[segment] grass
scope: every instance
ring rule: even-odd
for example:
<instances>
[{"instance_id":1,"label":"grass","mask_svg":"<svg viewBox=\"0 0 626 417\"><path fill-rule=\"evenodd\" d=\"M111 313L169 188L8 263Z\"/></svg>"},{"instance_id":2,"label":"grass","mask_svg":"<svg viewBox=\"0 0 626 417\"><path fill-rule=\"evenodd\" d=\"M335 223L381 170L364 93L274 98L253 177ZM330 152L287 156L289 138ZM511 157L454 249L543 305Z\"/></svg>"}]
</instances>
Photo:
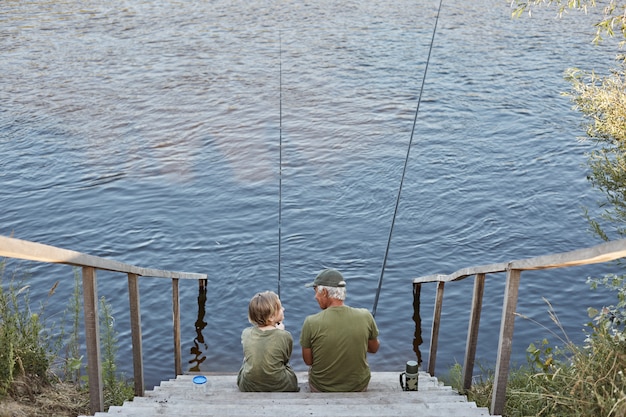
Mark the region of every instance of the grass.
<instances>
[{"instance_id":1,"label":"grass","mask_svg":"<svg viewBox=\"0 0 626 417\"><path fill-rule=\"evenodd\" d=\"M66 382L56 382L42 386L37 386L38 380L23 380L19 378L14 383L14 389L12 394L0 400L0 417L75 417L79 415L90 415L89 396L85 389L75 384Z\"/></svg>"},{"instance_id":2,"label":"grass","mask_svg":"<svg viewBox=\"0 0 626 417\"><path fill-rule=\"evenodd\" d=\"M43 307L37 312L33 312L30 307L29 292L29 287L24 281L13 278L4 287L2 280L4 273L4 261L0 265L0 346L4 346L0 353L0 397L5 396L11 391L13 382L18 376L27 377L35 377L47 383L49 377L50 356L48 350L48 344L40 318ZM54 292L56 283L48 293L49 298Z\"/></svg>"},{"instance_id":3,"label":"grass","mask_svg":"<svg viewBox=\"0 0 626 417\"><path fill-rule=\"evenodd\" d=\"M80 278L78 271L74 271L75 282L73 294L68 302L62 323L45 323L45 308L55 294L56 282L48 292L47 297L35 312L31 307L30 287L27 283L27 274L16 272L6 281L6 263L0 259L0 346L4 347L0 351L0 416L73 416L90 414L87 380L80 372L84 367L79 347L81 308ZM126 400L132 399L134 392L132 384L117 372L116 361L118 341L111 306L102 297L100 303L100 316L103 380L105 409L112 405L120 405ZM72 320L71 326L66 326L67 316ZM72 327L68 335L65 327Z\"/></svg>"},{"instance_id":4,"label":"grass","mask_svg":"<svg viewBox=\"0 0 626 417\"><path fill-rule=\"evenodd\" d=\"M566 335L558 338L566 345L561 349L552 348L547 339L529 345L527 352L527 365L511 370L507 387L504 417L540 416L569 417L626 417L626 333L624 327L626 323L626 278L612 275L598 280L590 280L592 288L603 285L617 292L617 304L597 310L590 307L589 314L592 320L587 324L587 339L582 346L574 345ZM493 373L488 371L485 378L476 382L466 394L469 401L475 401L479 407L490 407L493 385ZM457 364L450 371L447 377L442 378L458 390L462 390L461 375L461 366ZM554 311L550 305L550 317L563 330Z\"/></svg>"}]
</instances>

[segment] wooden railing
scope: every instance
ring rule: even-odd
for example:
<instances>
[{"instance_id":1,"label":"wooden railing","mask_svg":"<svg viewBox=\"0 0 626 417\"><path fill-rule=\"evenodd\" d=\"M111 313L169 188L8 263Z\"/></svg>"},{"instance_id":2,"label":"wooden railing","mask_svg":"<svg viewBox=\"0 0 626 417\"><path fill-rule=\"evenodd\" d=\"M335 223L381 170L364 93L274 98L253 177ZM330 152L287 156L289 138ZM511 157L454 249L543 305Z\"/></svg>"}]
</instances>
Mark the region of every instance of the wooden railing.
<instances>
[{"instance_id":1,"label":"wooden railing","mask_svg":"<svg viewBox=\"0 0 626 417\"><path fill-rule=\"evenodd\" d=\"M430 275L414 279L415 293L419 294L420 286L425 283L437 282L437 287L430 342L428 372L434 376L437 350L439 328L443 302L444 284L448 282L462 280L471 276L475 276L472 305L469 317L469 323L462 377L464 390L468 390L471 386L477 343L485 280L487 274L506 272L506 284L503 305L490 414L503 415L511 354L514 324L521 273L523 271L570 267L607 262L626 257L626 239L574 251L502 263L465 268L448 275Z\"/></svg>"},{"instance_id":2,"label":"wooden railing","mask_svg":"<svg viewBox=\"0 0 626 417\"><path fill-rule=\"evenodd\" d=\"M93 414L104 409L102 374L100 348L96 270L105 270L127 274L129 296L135 396L143 396L145 391L143 371L142 344L138 276L172 279L172 302L175 374L182 374L181 338L180 333L180 309L178 284L180 279L197 279L202 287L206 285L207 275L143 268L91 255L32 242L0 236L0 257L70 265L82 268L85 331L91 410ZM499 337L491 407L490 414L502 414L504 410L506 389L512 345L515 314L522 271L549 269L609 262L626 256L626 239L574 251L502 263L465 268L448 275L437 274L415 278L413 283L417 288L426 283L437 282L437 287L430 342L428 372L434 376L439 331L445 283L475 276L472 307L470 312L462 379L464 389L470 389L475 358L485 282L487 274L506 272L506 284Z\"/></svg>"},{"instance_id":3,"label":"wooden railing","mask_svg":"<svg viewBox=\"0 0 626 417\"><path fill-rule=\"evenodd\" d=\"M96 275L96 270L105 270L127 274L130 309L130 319L133 359L134 387L136 396L143 396L145 391L143 370L142 341L138 276L172 279L172 304L174 343L174 364L176 375L182 374L179 290L178 284L180 279L189 279L198 280L201 286L206 285L207 275L203 274L180 272L143 268L107 259L43 244L0 236L0 257L21 259L41 262L65 264L82 268L83 302L90 400L92 414L104 410L102 370L101 364Z\"/></svg>"}]
</instances>

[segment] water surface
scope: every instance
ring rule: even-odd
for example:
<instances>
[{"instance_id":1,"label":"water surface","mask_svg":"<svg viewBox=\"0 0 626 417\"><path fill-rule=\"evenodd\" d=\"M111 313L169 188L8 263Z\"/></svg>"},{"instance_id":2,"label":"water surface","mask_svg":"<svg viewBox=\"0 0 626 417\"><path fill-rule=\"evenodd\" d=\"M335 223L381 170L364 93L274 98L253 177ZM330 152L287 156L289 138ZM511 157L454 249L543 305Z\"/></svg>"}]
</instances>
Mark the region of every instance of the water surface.
<instances>
[{"instance_id":1,"label":"water surface","mask_svg":"<svg viewBox=\"0 0 626 417\"><path fill-rule=\"evenodd\" d=\"M203 344L197 339L198 289L196 282L181 283L185 369L197 365L197 348L207 357L199 367L205 371L237 371L241 361L240 331L246 326L247 301L257 291L278 289L278 270L287 326L295 338L293 366L304 371L297 341L304 317L319 310L311 291L302 287L324 267L338 268L348 278L348 304L371 309L379 281L439 3L434 1L187 1L77 1L13 0L3 2L0 14L0 233L152 268L209 274ZM581 205L593 207L598 198L585 179L584 155L592 145L575 139L582 134L580 116L560 93L569 89L562 72L569 67L594 68L611 63L610 47L592 47L592 28L585 17L576 15L558 21L550 12L512 21L508 1L485 0L459 3L443 3L415 127L376 316L381 333L381 350L369 358L373 370L401 371L406 360L413 359L412 277L576 249L600 243L588 231ZM542 322L549 322L542 296L551 301L572 338L582 341L586 306L613 302L604 295L589 292L584 280L598 269L573 269L523 274L518 311ZM140 291L147 385L153 385L173 375L170 282L142 277ZM441 371L463 358L472 280L447 286L437 365ZM120 336L121 370L132 373L125 276L99 273L99 294L111 302ZM478 353L480 361L490 366L495 361L504 276L488 280ZM34 294L45 294L56 280L62 280L49 311L59 317L73 288L72 268L30 264ZM525 347L548 332L527 320L517 320L513 360L523 363ZM422 289L423 323L431 321L434 285Z\"/></svg>"}]
</instances>

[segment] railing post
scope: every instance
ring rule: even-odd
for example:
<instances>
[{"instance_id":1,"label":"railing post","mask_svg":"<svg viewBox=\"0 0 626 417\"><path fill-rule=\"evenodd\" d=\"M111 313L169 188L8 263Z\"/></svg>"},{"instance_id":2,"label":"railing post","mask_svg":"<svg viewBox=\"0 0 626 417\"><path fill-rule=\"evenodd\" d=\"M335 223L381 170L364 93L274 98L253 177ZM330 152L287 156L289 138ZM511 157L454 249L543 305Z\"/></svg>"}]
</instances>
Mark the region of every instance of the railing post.
<instances>
[{"instance_id":1,"label":"railing post","mask_svg":"<svg viewBox=\"0 0 626 417\"><path fill-rule=\"evenodd\" d=\"M179 285L179 278L173 278L172 281L173 313L173 321L174 343L175 375L182 375L182 365L181 342L180 317Z\"/></svg>"},{"instance_id":2,"label":"railing post","mask_svg":"<svg viewBox=\"0 0 626 417\"><path fill-rule=\"evenodd\" d=\"M431 331L431 337L429 357L428 373L432 376L434 376L438 343L438 338L442 308L445 281L439 281L437 287L436 300L434 309L433 320Z\"/></svg>"},{"instance_id":3,"label":"railing post","mask_svg":"<svg viewBox=\"0 0 626 417\"><path fill-rule=\"evenodd\" d=\"M467 390L471 388L473 371L475 360L476 351L478 339L479 326L481 314L485 280L485 273L475 275L473 296L466 346L465 357L463 369L463 389Z\"/></svg>"},{"instance_id":4,"label":"railing post","mask_svg":"<svg viewBox=\"0 0 626 417\"><path fill-rule=\"evenodd\" d=\"M190 351L190 353L196 356L187 362L194 365L189 367L187 372L201 372L200 366L206 358L206 351L207 345L202 331L206 328L207 324L205 320L206 311L207 287L208 280L204 279L197 280L199 285L198 294L198 312L195 325L196 336L193 341L193 346Z\"/></svg>"},{"instance_id":5,"label":"railing post","mask_svg":"<svg viewBox=\"0 0 626 417\"><path fill-rule=\"evenodd\" d=\"M92 267L83 267L82 270L84 319L85 325L86 351L87 355L90 404L91 414L104 411L104 406L103 385L100 349L100 343L97 290L96 279L96 269Z\"/></svg>"},{"instance_id":6,"label":"railing post","mask_svg":"<svg viewBox=\"0 0 626 417\"><path fill-rule=\"evenodd\" d=\"M141 324L140 303L138 277L136 274L128 273L128 282L130 313L130 319L133 359L134 383L134 388L135 396L143 396L145 391L144 378L142 347L142 337Z\"/></svg>"},{"instance_id":7,"label":"railing post","mask_svg":"<svg viewBox=\"0 0 626 417\"><path fill-rule=\"evenodd\" d=\"M422 364L422 357L421 352L419 346L423 343L422 332L421 318L420 311L420 304L421 284L413 284L413 320L415 324L415 327L413 343L413 349L416 354L417 361L420 368Z\"/></svg>"},{"instance_id":8,"label":"railing post","mask_svg":"<svg viewBox=\"0 0 626 417\"><path fill-rule=\"evenodd\" d=\"M492 415L503 415L506 398L506 391L509 371L516 307L517 303L521 271L508 269L507 273L506 286L504 298L498 348L491 407L490 411Z\"/></svg>"}]
</instances>

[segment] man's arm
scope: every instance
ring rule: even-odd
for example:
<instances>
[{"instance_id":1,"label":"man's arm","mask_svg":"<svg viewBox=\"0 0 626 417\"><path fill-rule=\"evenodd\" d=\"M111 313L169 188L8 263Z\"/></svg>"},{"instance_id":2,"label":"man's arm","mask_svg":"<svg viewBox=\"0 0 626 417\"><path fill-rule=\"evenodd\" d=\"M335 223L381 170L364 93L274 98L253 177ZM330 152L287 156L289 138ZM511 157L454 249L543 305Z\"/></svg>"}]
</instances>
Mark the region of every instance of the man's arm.
<instances>
[{"instance_id":1,"label":"man's arm","mask_svg":"<svg viewBox=\"0 0 626 417\"><path fill-rule=\"evenodd\" d=\"M367 352L370 353L375 353L378 351L380 344L379 340L376 338L372 339L369 339L368 342Z\"/></svg>"},{"instance_id":2,"label":"man's arm","mask_svg":"<svg viewBox=\"0 0 626 417\"><path fill-rule=\"evenodd\" d=\"M304 348L303 346L302 351L302 358L306 365L311 366L313 363L313 358L312 349L310 348Z\"/></svg>"}]
</instances>

